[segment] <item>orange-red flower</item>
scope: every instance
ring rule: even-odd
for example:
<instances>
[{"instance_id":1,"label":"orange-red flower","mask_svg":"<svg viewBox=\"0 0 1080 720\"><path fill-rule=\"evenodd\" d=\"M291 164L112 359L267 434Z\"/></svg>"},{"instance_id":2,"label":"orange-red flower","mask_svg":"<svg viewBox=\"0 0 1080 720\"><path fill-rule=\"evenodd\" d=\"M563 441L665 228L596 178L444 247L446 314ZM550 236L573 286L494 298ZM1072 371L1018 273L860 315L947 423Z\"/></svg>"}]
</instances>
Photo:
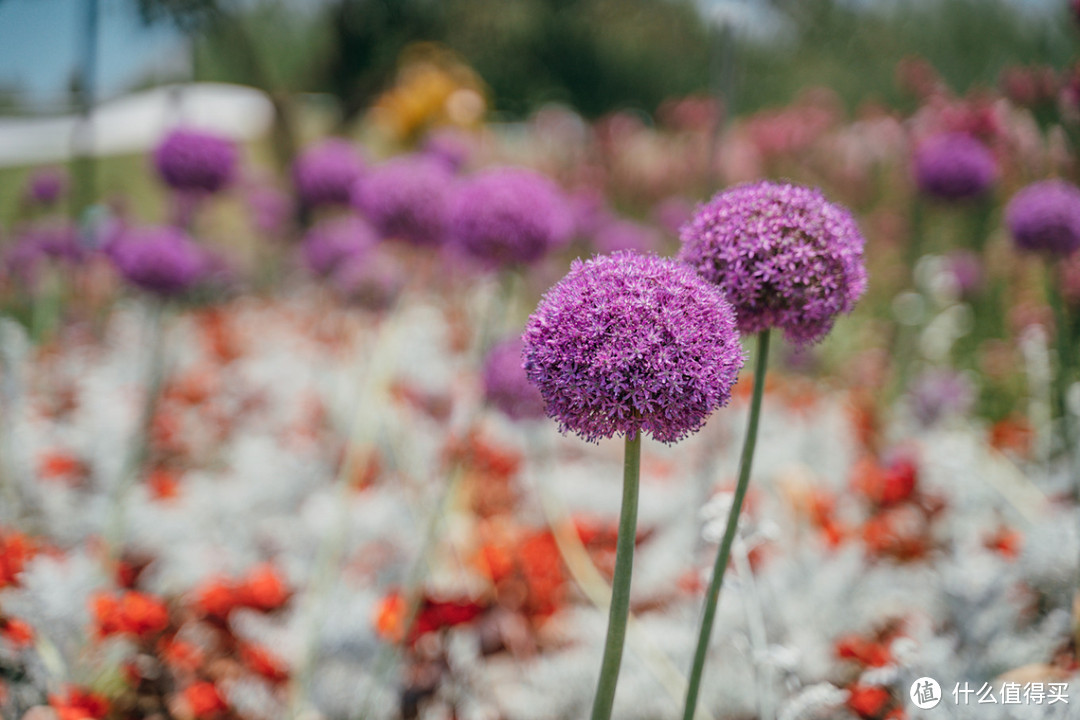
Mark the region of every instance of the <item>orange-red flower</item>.
<instances>
[{"instance_id":1,"label":"orange-red flower","mask_svg":"<svg viewBox=\"0 0 1080 720\"><path fill-rule=\"evenodd\" d=\"M55 710L59 720L101 720L109 713L109 703L103 696L80 688L73 687L68 690L66 695L62 696L52 695L49 699L50 706Z\"/></svg>"},{"instance_id":2,"label":"orange-red flower","mask_svg":"<svg viewBox=\"0 0 1080 720\"><path fill-rule=\"evenodd\" d=\"M261 676L273 684L284 683L289 677L289 671L283 660L265 648L257 645L247 644L240 647L240 655L243 662L251 671Z\"/></svg>"},{"instance_id":3,"label":"orange-red flower","mask_svg":"<svg viewBox=\"0 0 1080 720\"><path fill-rule=\"evenodd\" d=\"M850 694L847 704L848 708L865 720L875 720L883 717L885 710L891 699L889 691L883 687L855 685L849 688Z\"/></svg>"},{"instance_id":4,"label":"orange-red flower","mask_svg":"<svg viewBox=\"0 0 1080 720\"><path fill-rule=\"evenodd\" d=\"M214 683L210 682L198 682L187 687L183 693L183 699L196 719L216 717L229 708Z\"/></svg>"},{"instance_id":5,"label":"orange-red flower","mask_svg":"<svg viewBox=\"0 0 1080 720\"><path fill-rule=\"evenodd\" d=\"M274 566L265 563L259 565L252 569L238 587L236 593L241 603L245 606L267 612L275 610L283 606L289 598L289 592L280 574Z\"/></svg>"},{"instance_id":6,"label":"orange-red flower","mask_svg":"<svg viewBox=\"0 0 1080 720\"><path fill-rule=\"evenodd\" d=\"M151 636L165 629L169 623L168 609L162 601L152 596L134 591L126 591L117 596L101 593L96 594L91 601L96 634L101 638L116 634L128 634L141 639Z\"/></svg>"},{"instance_id":7,"label":"orange-red flower","mask_svg":"<svg viewBox=\"0 0 1080 720\"><path fill-rule=\"evenodd\" d=\"M21 620L14 618L0 618L0 636L3 636L5 640L17 647L23 647L28 646L33 643L34 637L34 632L32 627L27 623Z\"/></svg>"}]
</instances>

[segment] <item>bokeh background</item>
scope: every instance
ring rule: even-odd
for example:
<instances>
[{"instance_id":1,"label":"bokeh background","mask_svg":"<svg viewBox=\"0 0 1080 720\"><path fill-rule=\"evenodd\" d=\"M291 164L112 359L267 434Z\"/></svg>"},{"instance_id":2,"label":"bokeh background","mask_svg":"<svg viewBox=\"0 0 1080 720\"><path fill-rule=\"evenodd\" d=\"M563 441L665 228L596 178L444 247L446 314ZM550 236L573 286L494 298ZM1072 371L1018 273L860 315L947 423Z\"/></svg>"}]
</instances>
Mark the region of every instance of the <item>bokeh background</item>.
<instances>
[{"instance_id":1,"label":"bokeh background","mask_svg":"<svg viewBox=\"0 0 1080 720\"><path fill-rule=\"evenodd\" d=\"M626 249L673 255L694 208L722 188L766 178L810 185L852 210L865 236L869 292L818 346L780 345L772 357L752 487L721 600L698 718L733 719L1076 718L1080 701L1080 255L1043 255L1018 248L1006 207L1030 183L1080 177L1080 3L1045 0L0 0L0 713L6 718L572 719L587 716L599 665L616 539L622 444L560 436L519 369L517 337L540 297L579 258ZM731 404L683 444L645 443L631 630L614 717L650 720L679 716L704 590L731 496L752 379L747 364ZM533 213L567 235L539 258L464 250L449 217L458 196L490 168L524 166L552 201ZM919 711L908 697L912 681L927 675L942 683L942 707ZM1080 242L1075 198L1061 212ZM963 192L942 192L940 178L959 178ZM956 144L976 143L973 169ZM176 151L177 130L197 138Z\"/></svg>"}]
</instances>

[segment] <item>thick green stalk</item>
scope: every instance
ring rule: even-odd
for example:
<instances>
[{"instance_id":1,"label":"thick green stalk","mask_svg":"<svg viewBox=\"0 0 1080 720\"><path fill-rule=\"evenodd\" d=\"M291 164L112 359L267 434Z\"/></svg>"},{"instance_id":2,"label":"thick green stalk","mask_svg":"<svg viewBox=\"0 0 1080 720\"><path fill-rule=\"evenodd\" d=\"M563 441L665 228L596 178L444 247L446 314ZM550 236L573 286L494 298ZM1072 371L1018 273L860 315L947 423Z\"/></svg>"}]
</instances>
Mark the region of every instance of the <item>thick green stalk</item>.
<instances>
[{"instance_id":1,"label":"thick green stalk","mask_svg":"<svg viewBox=\"0 0 1080 720\"><path fill-rule=\"evenodd\" d=\"M614 575L607 633L600 675L591 715L591 720L610 720L624 646L629 613L632 568L636 534L640 469L641 431L627 436L625 446L623 488Z\"/></svg>"},{"instance_id":2,"label":"thick green stalk","mask_svg":"<svg viewBox=\"0 0 1080 720\"><path fill-rule=\"evenodd\" d=\"M768 329L758 334L758 344L753 391L746 435L741 452L738 481L722 541L718 550L710 584L707 593L702 622L688 684L686 702L683 716L684 720L693 720L697 703L707 651L715 618L720 590L730 557L742 506L747 492L755 447L765 380L770 333Z\"/></svg>"}]
</instances>

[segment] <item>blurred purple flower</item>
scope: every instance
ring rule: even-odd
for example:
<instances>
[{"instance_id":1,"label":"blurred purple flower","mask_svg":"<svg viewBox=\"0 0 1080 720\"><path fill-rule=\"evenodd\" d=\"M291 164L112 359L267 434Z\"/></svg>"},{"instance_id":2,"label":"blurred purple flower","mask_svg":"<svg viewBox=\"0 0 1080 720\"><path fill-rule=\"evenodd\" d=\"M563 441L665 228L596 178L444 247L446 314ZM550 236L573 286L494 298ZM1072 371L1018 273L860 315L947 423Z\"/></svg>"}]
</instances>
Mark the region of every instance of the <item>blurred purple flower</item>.
<instances>
[{"instance_id":1,"label":"blurred purple flower","mask_svg":"<svg viewBox=\"0 0 1080 720\"><path fill-rule=\"evenodd\" d=\"M597 252L606 254L621 250L632 250L642 252L656 251L660 242L660 237L656 230L645 225L628 220L618 219L613 219L600 227L593 236L593 245Z\"/></svg>"},{"instance_id":2,"label":"blurred purple flower","mask_svg":"<svg viewBox=\"0 0 1080 720\"><path fill-rule=\"evenodd\" d=\"M1030 184L1015 194L1009 202L1005 210L1005 219L1016 244L1020 249L1058 255L1068 255L1080 248L1080 189L1064 180L1052 179Z\"/></svg>"},{"instance_id":3,"label":"blurred purple flower","mask_svg":"<svg viewBox=\"0 0 1080 720\"><path fill-rule=\"evenodd\" d=\"M105 250L123 277L137 287L163 297L178 295L192 288L195 284L204 279L210 266L208 254L183 231L175 227L146 227L124 230L112 239Z\"/></svg>"},{"instance_id":4,"label":"blurred purple flower","mask_svg":"<svg viewBox=\"0 0 1080 720\"><path fill-rule=\"evenodd\" d=\"M246 195L253 224L259 232L269 234L280 233L286 227L293 215L294 210L291 198L287 193L270 186L261 186L253 189Z\"/></svg>"},{"instance_id":5,"label":"blurred purple flower","mask_svg":"<svg viewBox=\"0 0 1080 720\"><path fill-rule=\"evenodd\" d=\"M348 301L370 311L379 312L390 310L404 287L406 279L405 269L400 261L380 247L371 247L363 252L349 256L341 261L332 273L331 282L334 288Z\"/></svg>"},{"instance_id":6,"label":"blurred purple flower","mask_svg":"<svg viewBox=\"0 0 1080 720\"><path fill-rule=\"evenodd\" d=\"M203 193L216 193L233 180L238 159L236 147L231 140L209 132L186 128L179 128L170 132L157 146L153 155L155 167L166 184L177 191Z\"/></svg>"},{"instance_id":7,"label":"blurred purple flower","mask_svg":"<svg viewBox=\"0 0 1080 720\"><path fill-rule=\"evenodd\" d=\"M917 420L924 426L929 426L950 415L963 415L971 411L975 401L975 388L970 380L963 374L951 370L935 369L923 373L913 381L909 393L911 408Z\"/></svg>"},{"instance_id":8,"label":"blurred purple flower","mask_svg":"<svg viewBox=\"0 0 1080 720\"><path fill-rule=\"evenodd\" d=\"M338 138L331 138L310 146L296 159L292 170L293 180L301 203L306 207L311 208L327 205L344 205L349 204L353 187L363 172L364 164L360 155L349 141Z\"/></svg>"},{"instance_id":9,"label":"blurred purple flower","mask_svg":"<svg viewBox=\"0 0 1080 720\"><path fill-rule=\"evenodd\" d=\"M607 207L606 199L600 189L592 187L582 187L574 190L568 197L568 204L573 219L574 233L579 237L592 237L603 225L611 220L613 216Z\"/></svg>"},{"instance_id":10,"label":"blurred purple flower","mask_svg":"<svg viewBox=\"0 0 1080 720\"><path fill-rule=\"evenodd\" d=\"M982 263L978 254L970 250L957 250L948 254L945 258L945 271L949 274L961 296L967 296L979 290L982 284Z\"/></svg>"},{"instance_id":11,"label":"blurred purple flower","mask_svg":"<svg viewBox=\"0 0 1080 720\"><path fill-rule=\"evenodd\" d=\"M789 340L802 344L819 341L829 332L838 314L849 312L867 287L866 273L863 261L864 239L851 215L844 207L827 202L819 191L795 185L761 182L722 191L698 209L693 219L682 228L679 259L697 270L705 279L719 286L737 310L739 331L752 334L773 327L782 329Z\"/></svg>"},{"instance_id":12,"label":"blurred purple flower","mask_svg":"<svg viewBox=\"0 0 1080 720\"><path fill-rule=\"evenodd\" d=\"M360 255L376 244L378 239L374 231L366 221L352 216L347 216L324 221L309 230L301 242L300 252L304 262L313 274L324 277L332 274L340 264L349 259Z\"/></svg>"},{"instance_id":13,"label":"blurred purple flower","mask_svg":"<svg viewBox=\"0 0 1080 720\"><path fill-rule=\"evenodd\" d=\"M483 382L485 395L488 402L512 420L527 420L539 418L545 415L544 401L537 388L529 380L523 367L523 356L524 342L519 336L497 343L489 352L484 364L483 373Z\"/></svg>"},{"instance_id":14,"label":"blurred purple flower","mask_svg":"<svg viewBox=\"0 0 1080 720\"><path fill-rule=\"evenodd\" d=\"M55 167L37 169L29 178L26 189L26 197L30 202L45 206L54 204L66 190L68 185L68 176L65 170Z\"/></svg>"},{"instance_id":15,"label":"blurred purple flower","mask_svg":"<svg viewBox=\"0 0 1080 720\"><path fill-rule=\"evenodd\" d=\"M720 291L682 263L649 255L622 252L585 261L574 261L568 274L547 292L529 320L524 335L524 367L528 379L540 389L548 415L559 422L561 432L572 431L589 441L645 431L661 442L672 443L700 429L711 412L726 404L743 359L733 310Z\"/></svg>"},{"instance_id":16,"label":"blurred purple flower","mask_svg":"<svg viewBox=\"0 0 1080 720\"><path fill-rule=\"evenodd\" d=\"M396 238L421 247L435 245L442 241L446 232L448 204L448 193L453 181L452 175L442 163L427 157L414 155L396 158L372 169L353 187L353 203L373 224L384 238Z\"/></svg>"},{"instance_id":17,"label":"blurred purple flower","mask_svg":"<svg viewBox=\"0 0 1080 720\"><path fill-rule=\"evenodd\" d=\"M919 189L925 194L945 200L964 200L982 195L990 189L998 178L998 165L991 151L979 141L966 133L951 132L931 136L919 144L914 157L914 176Z\"/></svg>"},{"instance_id":18,"label":"blurred purple flower","mask_svg":"<svg viewBox=\"0 0 1080 720\"><path fill-rule=\"evenodd\" d=\"M72 226L64 224L46 224L32 227L21 233L5 253L5 264L7 271L26 285L31 286L35 283L37 271L41 263L49 260L70 264L77 264L84 259L85 253L79 241L77 230Z\"/></svg>"},{"instance_id":19,"label":"blurred purple flower","mask_svg":"<svg viewBox=\"0 0 1080 720\"><path fill-rule=\"evenodd\" d=\"M441 164L450 172L456 174L464 168L472 152L472 144L469 138L461 132L448 129L442 129L429 134L422 145L421 151L423 155Z\"/></svg>"},{"instance_id":20,"label":"blurred purple flower","mask_svg":"<svg viewBox=\"0 0 1080 720\"><path fill-rule=\"evenodd\" d=\"M547 177L525 168L501 167L486 170L465 180L453 198L450 219L452 235L467 254L490 267L498 267L535 262L551 250L567 242L574 229L569 207L559 187Z\"/></svg>"},{"instance_id":21,"label":"blurred purple flower","mask_svg":"<svg viewBox=\"0 0 1080 720\"><path fill-rule=\"evenodd\" d=\"M660 202L653 210L653 220L660 228L673 235L678 235L680 228L693 217L694 205L685 198L677 196L671 196Z\"/></svg>"}]
</instances>

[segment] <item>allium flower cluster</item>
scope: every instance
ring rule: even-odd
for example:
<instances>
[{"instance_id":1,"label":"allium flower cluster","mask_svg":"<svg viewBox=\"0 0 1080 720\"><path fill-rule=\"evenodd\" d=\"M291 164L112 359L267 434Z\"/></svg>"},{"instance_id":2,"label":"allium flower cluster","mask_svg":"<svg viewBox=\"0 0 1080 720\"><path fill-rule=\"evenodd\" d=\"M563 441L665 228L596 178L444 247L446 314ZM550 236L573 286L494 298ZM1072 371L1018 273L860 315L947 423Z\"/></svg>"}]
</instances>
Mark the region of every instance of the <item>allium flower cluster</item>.
<instances>
[{"instance_id":1,"label":"allium flower cluster","mask_svg":"<svg viewBox=\"0 0 1080 720\"><path fill-rule=\"evenodd\" d=\"M66 190L68 185L68 175L62 168L43 168L33 173L28 182L26 190L26 196L28 200L34 203L46 206L50 205L57 201Z\"/></svg>"},{"instance_id":2,"label":"allium flower cluster","mask_svg":"<svg viewBox=\"0 0 1080 720\"><path fill-rule=\"evenodd\" d=\"M336 138L323 141L306 149L295 161L292 172L295 186L301 202L305 207L312 208L327 205L344 205L349 204L353 187L363 172L363 161L353 145L345 140Z\"/></svg>"},{"instance_id":3,"label":"allium flower cluster","mask_svg":"<svg viewBox=\"0 0 1080 720\"><path fill-rule=\"evenodd\" d=\"M916 150L914 160L914 176L919 189L925 194L945 200L964 200L979 196L987 192L998 179L998 165L992 153L985 145L966 133L955 132L935 135L922 142Z\"/></svg>"},{"instance_id":4,"label":"allium flower cluster","mask_svg":"<svg viewBox=\"0 0 1080 720\"><path fill-rule=\"evenodd\" d=\"M819 191L795 185L764 182L741 186L719 193L698 209L693 219L682 228L679 259L697 270L708 281L718 285L735 308L739 331L752 334L770 328L781 328L788 339L801 345L818 341L830 330L838 314L849 312L866 288L866 273L863 261L864 239L848 210L826 201Z\"/></svg>"},{"instance_id":5,"label":"allium flower cluster","mask_svg":"<svg viewBox=\"0 0 1080 720\"><path fill-rule=\"evenodd\" d=\"M33 227L21 234L5 254L5 269L27 285L33 285L37 278L37 271L42 263L49 260L76 265L83 259L85 254L80 244L76 229L69 225L42 225Z\"/></svg>"},{"instance_id":6,"label":"allium flower cluster","mask_svg":"<svg viewBox=\"0 0 1080 720\"><path fill-rule=\"evenodd\" d=\"M322 221L310 230L303 238L300 249L302 259L312 273L319 276L329 276L344 262L363 254L378 241L374 231L368 223L361 219L349 216Z\"/></svg>"},{"instance_id":7,"label":"allium flower cluster","mask_svg":"<svg viewBox=\"0 0 1080 720\"><path fill-rule=\"evenodd\" d=\"M1005 210L1005 219L1016 244L1020 249L1064 256L1072 254L1080 247L1080 189L1064 180L1052 179L1031 184L1020 190L1009 202Z\"/></svg>"},{"instance_id":8,"label":"allium flower cluster","mask_svg":"<svg viewBox=\"0 0 1080 720\"><path fill-rule=\"evenodd\" d=\"M567 242L573 230L573 219L562 192L553 181L533 171L521 168L504 167L486 170L466 180L453 198L450 216L451 230L454 237L468 255L491 267L531 263L541 258L550 250Z\"/></svg>"},{"instance_id":9,"label":"allium flower cluster","mask_svg":"<svg viewBox=\"0 0 1080 720\"><path fill-rule=\"evenodd\" d=\"M485 395L489 403L513 420L526 420L544 417L544 401L537 389L529 380L522 366L522 355L525 343L520 338L515 337L496 344L489 352L483 367L483 383Z\"/></svg>"},{"instance_id":10,"label":"allium flower cluster","mask_svg":"<svg viewBox=\"0 0 1080 720\"><path fill-rule=\"evenodd\" d=\"M370 311L379 312L391 308L404 287L406 280L406 271L400 262L392 255L386 252L384 247L375 247L364 253L351 256L341 262L333 273L331 279L334 288L348 301Z\"/></svg>"},{"instance_id":11,"label":"allium flower cluster","mask_svg":"<svg viewBox=\"0 0 1080 720\"><path fill-rule=\"evenodd\" d=\"M727 403L743 358L733 310L719 289L705 281L690 268L678 262L649 255L622 252L573 263L568 274L547 292L529 321L523 336L526 377L539 388L548 415L559 422L561 432L572 431L589 441L645 431L661 442L673 443L700 429L711 412Z\"/></svg>"},{"instance_id":12,"label":"allium flower cluster","mask_svg":"<svg viewBox=\"0 0 1080 720\"><path fill-rule=\"evenodd\" d=\"M165 183L178 191L215 193L225 187L233 178L237 162L237 151L233 143L228 139L209 132L185 128L179 128L169 133L155 149L153 157L155 166Z\"/></svg>"},{"instance_id":13,"label":"allium flower cluster","mask_svg":"<svg viewBox=\"0 0 1080 720\"><path fill-rule=\"evenodd\" d=\"M448 194L453 178L446 166L434 159L422 156L409 156L391 160L371 170L354 186L353 203L375 226L383 237L400 239L415 245L428 246L440 243L446 232Z\"/></svg>"},{"instance_id":14,"label":"allium flower cluster","mask_svg":"<svg viewBox=\"0 0 1080 720\"><path fill-rule=\"evenodd\" d=\"M125 231L111 242L107 251L116 267L126 280L147 291L165 297L180 294L190 289L205 276L208 265L206 252L180 229L173 227L148 227L140 229Z\"/></svg>"}]
</instances>

